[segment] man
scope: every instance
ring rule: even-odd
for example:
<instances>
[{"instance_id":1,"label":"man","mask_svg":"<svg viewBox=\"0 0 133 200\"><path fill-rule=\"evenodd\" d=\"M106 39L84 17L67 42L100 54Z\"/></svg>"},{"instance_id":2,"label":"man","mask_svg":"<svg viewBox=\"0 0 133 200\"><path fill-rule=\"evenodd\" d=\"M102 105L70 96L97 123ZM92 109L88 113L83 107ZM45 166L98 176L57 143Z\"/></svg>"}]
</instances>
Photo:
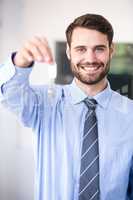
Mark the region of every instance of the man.
<instances>
[{"instance_id":1,"label":"man","mask_svg":"<svg viewBox=\"0 0 133 200\"><path fill-rule=\"evenodd\" d=\"M133 182L132 171L133 165L132 161L133 153L133 117L132 113L133 107L133 101L111 90L110 86L107 80L107 76L110 66L110 62L114 49L112 40L113 38L113 30L111 25L103 16L92 14L87 14L77 18L69 26L66 31L67 43L67 55L70 61L72 71L74 75L74 80L70 85L54 87L55 94L49 100L48 90L48 86L40 87L36 87L30 86L28 81L30 72L35 61L52 64L53 60L52 54L46 39L41 37L35 37L27 43L4 64L0 67L1 102L17 114L25 126L32 127L35 133L36 143L36 200L125 200L129 200L133 199Z\"/></svg>"}]
</instances>

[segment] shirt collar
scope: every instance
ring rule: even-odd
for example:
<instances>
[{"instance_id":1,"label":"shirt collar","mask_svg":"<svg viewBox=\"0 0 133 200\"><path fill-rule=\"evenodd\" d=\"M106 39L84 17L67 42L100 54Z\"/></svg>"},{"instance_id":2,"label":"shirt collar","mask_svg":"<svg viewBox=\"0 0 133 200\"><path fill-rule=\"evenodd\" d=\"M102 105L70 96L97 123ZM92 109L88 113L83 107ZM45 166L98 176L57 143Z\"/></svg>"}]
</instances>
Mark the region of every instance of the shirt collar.
<instances>
[{"instance_id":1,"label":"shirt collar","mask_svg":"<svg viewBox=\"0 0 133 200\"><path fill-rule=\"evenodd\" d=\"M72 103L75 104L81 103L86 97L92 98L91 96L87 96L77 85L75 82L75 80L73 80L70 86L70 92ZM97 94L98 95L93 96L93 97L98 103L101 107L106 108L107 108L109 102L112 95L112 90L111 90L109 82L108 83L108 84L106 88L102 91Z\"/></svg>"}]
</instances>

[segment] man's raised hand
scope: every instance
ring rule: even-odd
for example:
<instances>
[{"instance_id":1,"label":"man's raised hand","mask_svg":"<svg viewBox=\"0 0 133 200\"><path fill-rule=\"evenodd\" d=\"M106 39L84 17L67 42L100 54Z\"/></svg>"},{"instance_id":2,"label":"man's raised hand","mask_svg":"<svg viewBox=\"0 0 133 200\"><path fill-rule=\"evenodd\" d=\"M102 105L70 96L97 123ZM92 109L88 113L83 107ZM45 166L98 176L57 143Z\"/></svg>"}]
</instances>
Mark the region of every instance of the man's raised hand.
<instances>
[{"instance_id":1,"label":"man's raised hand","mask_svg":"<svg viewBox=\"0 0 133 200\"><path fill-rule=\"evenodd\" d=\"M16 54L13 61L16 66L21 67L28 67L30 66L32 62L43 62L48 64L52 64L53 62L53 58L51 50L47 41L46 38L42 37L38 37L36 36L31 39L32 40L27 41L24 45Z\"/></svg>"}]
</instances>

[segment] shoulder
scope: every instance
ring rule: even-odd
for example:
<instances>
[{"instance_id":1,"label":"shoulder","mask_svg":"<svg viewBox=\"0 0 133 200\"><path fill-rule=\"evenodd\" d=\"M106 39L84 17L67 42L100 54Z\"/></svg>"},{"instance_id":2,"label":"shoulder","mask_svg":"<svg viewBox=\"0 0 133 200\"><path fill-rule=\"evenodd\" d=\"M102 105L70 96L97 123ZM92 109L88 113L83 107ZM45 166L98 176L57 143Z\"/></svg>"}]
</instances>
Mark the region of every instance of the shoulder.
<instances>
[{"instance_id":1,"label":"shoulder","mask_svg":"<svg viewBox=\"0 0 133 200\"><path fill-rule=\"evenodd\" d=\"M111 105L113 105L115 109L120 110L123 112L128 113L128 114L131 113L133 114L133 100L125 96L120 94L117 92L112 90L112 92Z\"/></svg>"}]
</instances>

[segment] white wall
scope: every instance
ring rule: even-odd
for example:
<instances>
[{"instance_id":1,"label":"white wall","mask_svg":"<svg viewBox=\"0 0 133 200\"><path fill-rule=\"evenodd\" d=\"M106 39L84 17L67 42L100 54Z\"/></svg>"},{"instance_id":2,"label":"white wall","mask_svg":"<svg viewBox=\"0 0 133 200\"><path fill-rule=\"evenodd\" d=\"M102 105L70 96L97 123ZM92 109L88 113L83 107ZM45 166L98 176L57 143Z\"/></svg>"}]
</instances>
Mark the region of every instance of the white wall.
<instances>
[{"instance_id":1,"label":"white wall","mask_svg":"<svg viewBox=\"0 0 133 200\"><path fill-rule=\"evenodd\" d=\"M33 200L34 176L34 168L33 145L33 139L31 131L24 128L20 125L15 117L8 111L4 109L0 105L0 200ZM23 21L24 19L25 1L17 0L9 1L11 0L4 0L0 2L0 14L1 20L0 35L0 63L7 57L10 52L15 50L20 46L19 43L23 37L24 25Z\"/></svg>"},{"instance_id":2,"label":"white wall","mask_svg":"<svg viewBox=\"0 0 133 200\"><path fill-rule=\"evenodd\" d=\"M33 1L28 1L26 10L25 11L25 21L26 29L29 35L35 34L34 33L38 34L42 34L46 35L49 39L53 41L56 39L65 39L65 36L64 31L71 20L72 20L77 16L88 12L97 13L101 14L108 18L112 23L114 27L116 33L115 34L115 38L116 40L127 41L133 41L132 32L133 31L132 20L133 15L132 10L133 4L132 0L116 0L118 1L112 0L113 1L102 0L100 1L96 0L90 1L92 0L86 0L82 1L82 0L77 1L75 0L71 1L59 0L55 1L51 0L48 1L44 0L31 0Z\"/></svg>"},{"instance_id":3,"label":"white wall","mask_svg":"<svg viewBox=\"0 0 133 200\"><path fill-rule=\"evenodd\" d=\"M13 51L19 48L26 39L34 35L43 35L48 38L51 47L54 53L54 44L56 40L65 40L65 30L67 26L75 17L88 12L101 14L108 18L113 25L115 30L115 41L133 42L133 28L132 24L133 14L132 10L133 8L133 0L114 0L110 1L104 0L72 0L56 0L58 1L50 0L0 0L0 45L0 63L6 58L10 51ZM33 194L34 188L33 184L34 168L33 145L33 139L31 130L23 128L12 114L0 107L0 157L0 200L19 200L23 199L28 200L33 200ZM33 73L33 81L37 81L39 76L43 73L39 67L37 74ZM47 68L44 67L43 72L45 81L47 78Z\"/></svg>"}]
</instances>

